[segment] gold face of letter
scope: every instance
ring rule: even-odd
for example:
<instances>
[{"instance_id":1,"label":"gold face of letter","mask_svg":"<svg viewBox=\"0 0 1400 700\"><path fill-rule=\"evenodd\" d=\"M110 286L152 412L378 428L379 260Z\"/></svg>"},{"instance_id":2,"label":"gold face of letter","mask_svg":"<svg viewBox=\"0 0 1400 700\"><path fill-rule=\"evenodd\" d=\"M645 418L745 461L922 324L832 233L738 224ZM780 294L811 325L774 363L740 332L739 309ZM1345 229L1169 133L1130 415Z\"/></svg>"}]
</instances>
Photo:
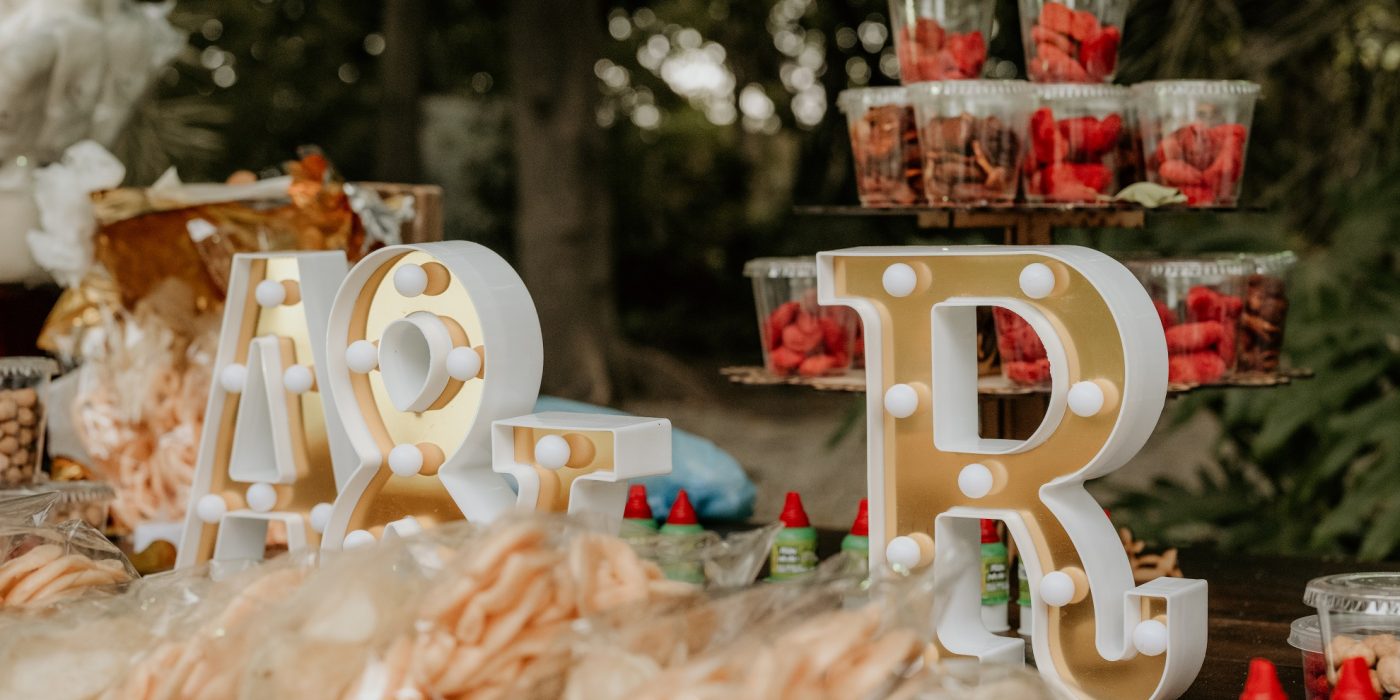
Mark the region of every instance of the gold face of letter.
<instances>
[{"instance_id":1,"label":"gold face of letter","mask_svg":"<svg viewBox=\"0 0 1400 700\"><path fill-rule=\"evenodd\" d=\"M977 546L976 518L996 518L1007 522L1032 576L1035 651L1042 672L1095 698L1173 697L1193 650L1173 642L1172 654L1140 655L1129 640L1138 624L1166 611L1166 601L1181 594L1133 592L1129 567L1109 520L1083 488L1083 481L1117 469L1140 448L1157 420L1165 395L1165 343L1152 306L1141 287L1122 266L1096 252L1075 248L859 248L820 255L821 303L853 306L865 323L868 374L872 561L883 562L888 548L895 563L913 568L934 562L939 579L956 584ZM1054 384L1044 424L1025 442L981 438L977 427L975 307L1004 306L1025 318L1045 342ZM940 643L951 652L989 658L1015 655L1006 641L989 635L962 604L977 601L957 594L967 587L949 584L954 596L939 627ZM1204 648L1204 583L1200 583L1200 648ZM1171 636L1195 634L1189 629L1171 629Z\"/></svg>"}]
</instances>

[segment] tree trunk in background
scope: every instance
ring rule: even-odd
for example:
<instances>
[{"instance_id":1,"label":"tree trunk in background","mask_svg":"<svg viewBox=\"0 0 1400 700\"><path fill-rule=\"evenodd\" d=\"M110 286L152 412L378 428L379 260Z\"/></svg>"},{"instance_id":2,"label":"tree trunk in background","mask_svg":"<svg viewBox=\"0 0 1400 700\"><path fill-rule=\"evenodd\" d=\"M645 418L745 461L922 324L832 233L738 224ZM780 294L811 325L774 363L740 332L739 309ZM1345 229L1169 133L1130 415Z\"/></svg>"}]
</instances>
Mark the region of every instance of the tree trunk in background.
<instances>
[{"instance_id":1,"label":"tree trunk in background","mask_svg":"<svg viewBox=\"0 0 1400 700\"><path fill-rule=\"evenodd\" d=\"M523 276L539 313L545 343L544 392L604 404L614 398L610 366L622 350L614 291L610 201L604 176L603 135L595 120L595 103L598 93L593 67L602 49L602 17L597 0L530 0L511 3L508 42L517 181L516 248Z\"/></svg>"},{"instance_id":2,"label":"tree trunk in background","mask_svg":"<svg viewBox=\"0 0 1400 700\"><path fill-rule=\"evenodd\" d=\"M421 178L419 166L420 92L423 69L422 41L427 32L425 0L385 0L383 12L383 27L385 46L380 65L381 115L377 123L376 170L375 177L384 182L416 182Z\"/></svg>"}]
</instances>

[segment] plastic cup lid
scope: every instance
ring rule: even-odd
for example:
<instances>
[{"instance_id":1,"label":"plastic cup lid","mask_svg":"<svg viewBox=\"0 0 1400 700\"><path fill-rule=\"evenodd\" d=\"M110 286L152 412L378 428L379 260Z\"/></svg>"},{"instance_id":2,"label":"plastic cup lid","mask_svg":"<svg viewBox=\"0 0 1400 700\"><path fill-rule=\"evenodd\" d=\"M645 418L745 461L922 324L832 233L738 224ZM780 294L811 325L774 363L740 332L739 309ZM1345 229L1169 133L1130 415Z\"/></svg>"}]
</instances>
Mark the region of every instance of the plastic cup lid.
<instances>
[{"instance_id":1,"label":"plastic cup lid","mask_svg":"<svg viewBox=\"0 0 1400 700\"><path fill-rule=\"evenodd\" d=\"M1322 648L1320 626L1318 615L1309 615L1295 620L1291 623L1288 643L1295 648L1305 652L1322 653Z\"/></svg>"},{"instance_id":2,"label":"plastic cup lid","mask_svg":"<svg viewBox=\"0 0 1400 700\"><path fill-rule=\"evenodd\" d=\"M744 267L744 276L752 278L815 278L817 274L815 258L759 258L748 261Z\"/></svg>"},{"instance_id":3,"label":"plastic cup lid","mask_svg":"<svg viewBox=\"0 0 1400 700\"><path fill-rule=\"evenodd\" d=\"M837 97L837 105L839 110L844 113L850 113L857 110L886 105L907 105L907 92L903 86L882 86L878 87L846 89L839 93Z\"/></svg>"},{"instance_id":4,"label":"plastic cup lid","mask_svg":"<svg viewBox=\"0 0 1400 700\"><path fill-rule=\"evenodd\" d=\"M1320 609L1333 612L1378 615L1400 615L1400 572L1360 572L1328 576L1314 579L1307 584L1304 596L1304 604Z\"/></svg>"},{"instance_id":5,"label":"plastic cup lid","mask_svg":"<svg viewBox=\"0 0 1400 700\"><path fill-rule=\"evenodd\" d=\"M1254 266L1240 259L1186 259L1163 259L1141 260L1127 259L1123 261L1129 268L1155 277L1168 278L1201 278L1224 277L1251 274L1254 270Z\"/></svg>"}]
</instances>

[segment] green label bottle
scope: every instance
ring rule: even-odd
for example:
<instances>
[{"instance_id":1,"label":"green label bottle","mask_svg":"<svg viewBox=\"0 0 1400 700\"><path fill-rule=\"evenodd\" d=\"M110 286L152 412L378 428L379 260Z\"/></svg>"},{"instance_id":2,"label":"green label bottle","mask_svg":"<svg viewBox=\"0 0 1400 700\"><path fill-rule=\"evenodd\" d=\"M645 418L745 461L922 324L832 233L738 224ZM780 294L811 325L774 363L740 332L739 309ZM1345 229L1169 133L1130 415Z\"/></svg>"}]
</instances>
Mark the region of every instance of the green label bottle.
<instances>
[{"instance_id":1,"label":"green label bottle","mask_svg":"<svg viewBox=\"0 0 1400 700\"><path fill-rule=\"evenodd\" d=\"M816 530L811 525L797 492L788 492L780 519L784 526L776 535L770 557L770 578L775 581L791 579L808 573L815 569L818 563L817 548L818 539Z\"/></svg>"},{"instance_id":2,"label":"green label bottle","mask_svg":"<svg viewBox=\"0 0 1400 700\"><path fill-rule=\"evenodd\" d=\"M997 530L996 521L983 519L981 523L981 598L983 623L990 632L1004 632L1009 630L1008 614L1009 600L1009 566L1007 550Z\"/></svg>"}]
</instances>

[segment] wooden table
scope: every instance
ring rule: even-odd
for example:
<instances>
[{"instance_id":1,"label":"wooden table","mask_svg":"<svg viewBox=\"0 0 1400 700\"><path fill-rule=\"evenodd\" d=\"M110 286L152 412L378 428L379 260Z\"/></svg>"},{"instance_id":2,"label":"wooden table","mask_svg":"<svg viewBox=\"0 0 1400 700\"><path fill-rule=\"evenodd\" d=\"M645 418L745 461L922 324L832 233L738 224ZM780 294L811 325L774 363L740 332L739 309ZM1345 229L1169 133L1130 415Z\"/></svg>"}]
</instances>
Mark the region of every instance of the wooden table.
<instances>
[{"instance_id":1,"label":"wooden table","mask_svg":"<svg viewBox=\"0 0 1400 700\"><path fill-rule=\"evenodd\" d=\"M1285 690L1292 700L1304 699L1301 653L1287 644L1291 621L1316 612L1302 603L1304 587L1311 578L1337 573L1377 570L1400 571L1400 564L1361 563L1298 558L1262 557L1220 553L1209 549L1188 549L1181 552L1179 565L1187 577L1207 580L1209 587L1209 635L1207 656L1196 682L1183 700L1237 700L1247 674L1249 661L1253 657L1267 658L1276 665ZM834 554L844 533L821 530L819 548L823 556Z\"/></svg>"}]
</instances>

